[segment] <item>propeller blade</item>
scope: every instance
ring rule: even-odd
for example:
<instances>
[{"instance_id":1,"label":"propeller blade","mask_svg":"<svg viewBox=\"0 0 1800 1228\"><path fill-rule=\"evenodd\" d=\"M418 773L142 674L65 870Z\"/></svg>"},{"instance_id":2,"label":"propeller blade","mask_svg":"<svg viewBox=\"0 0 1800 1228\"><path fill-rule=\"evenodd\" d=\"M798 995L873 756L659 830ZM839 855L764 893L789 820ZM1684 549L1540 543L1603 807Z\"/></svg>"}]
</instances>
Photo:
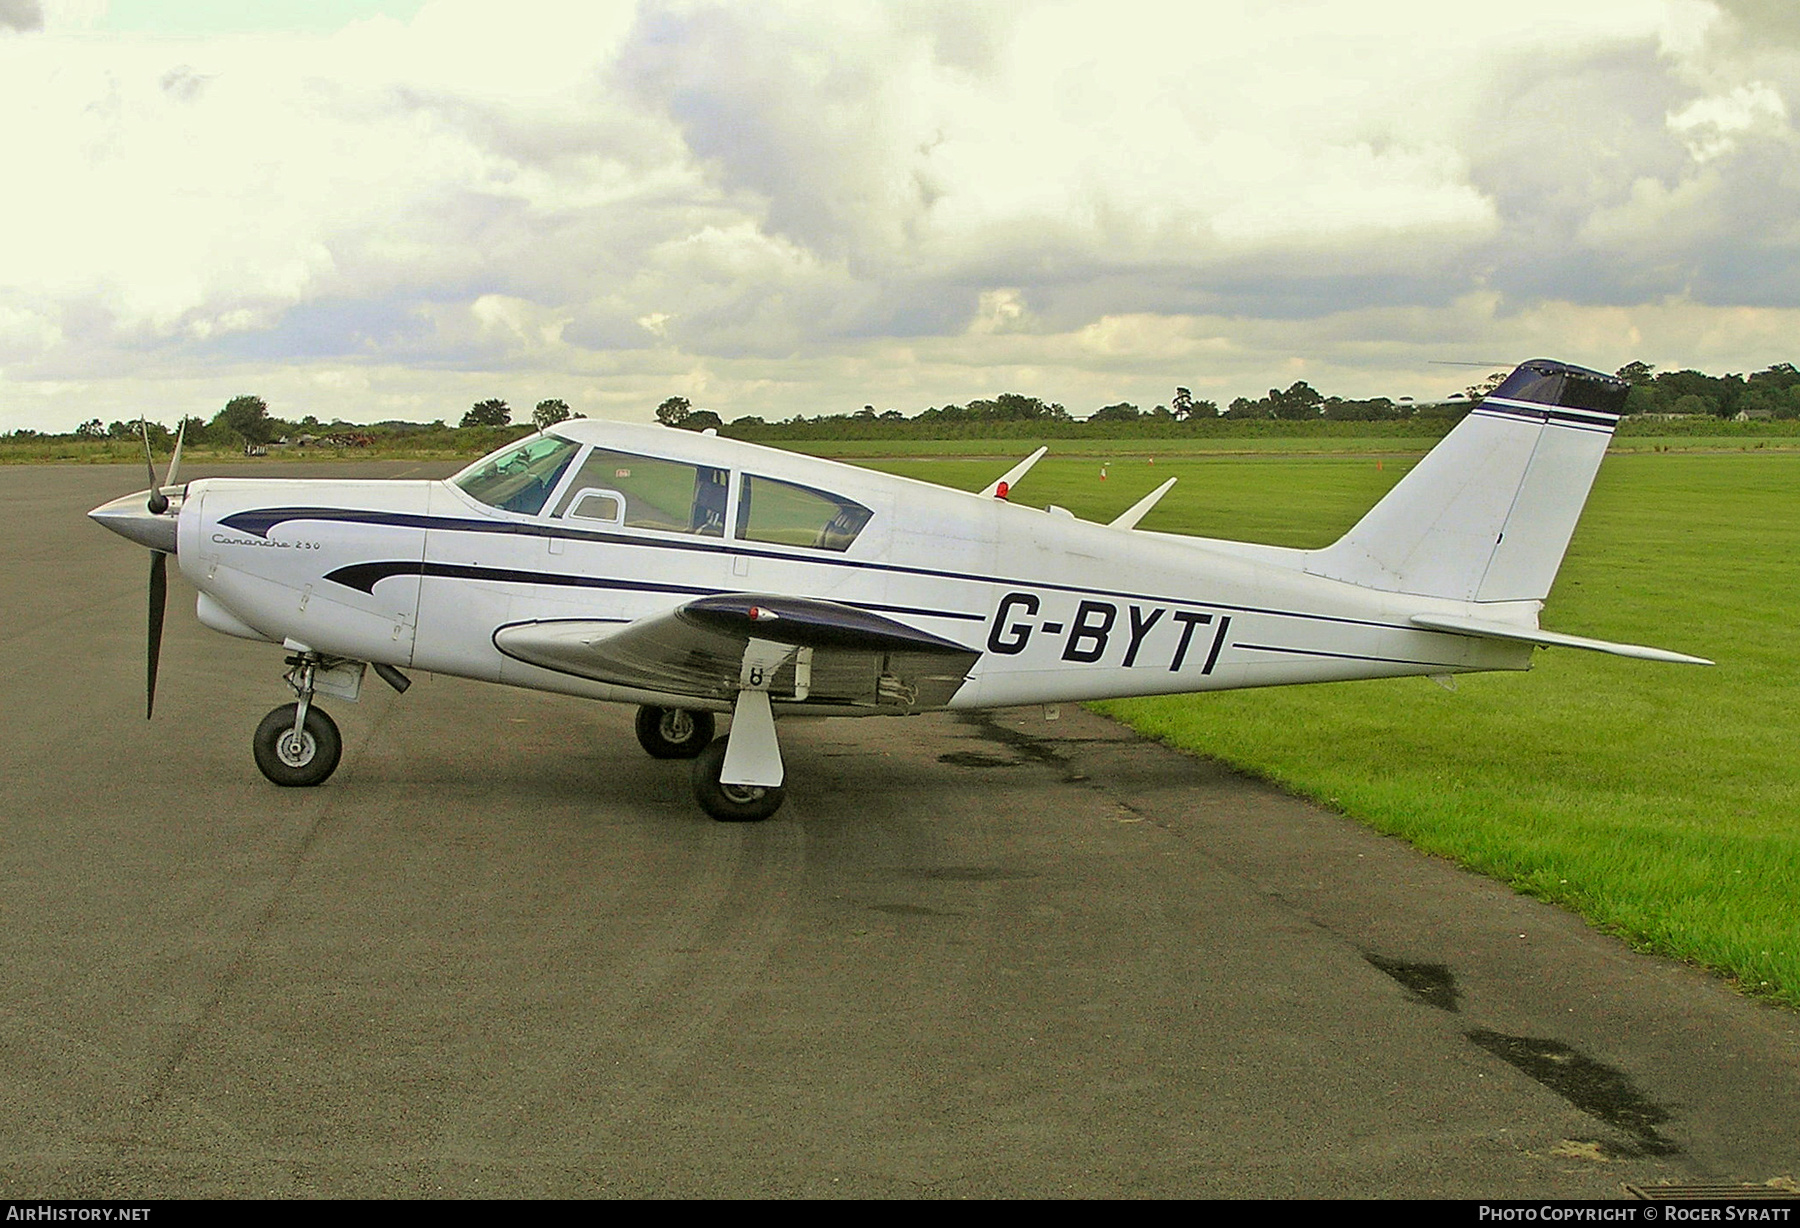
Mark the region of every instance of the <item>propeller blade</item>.
<instances>
[{"instance_id":1,"label":"propeller blade","mask_svg":"<svg viewBox=\"0 0 1800 1228\"><path fill-rule=\"evenodd\" d=\"M167 595L167 553L152 550L149 581L146 695L146 720L150 719L153 712Z\"/></svg>"},{"instance_id":2,"label":"propeller blade","mask_svg":"<svg viewBox=\"0 0 1800 1228\"><path fill-rule=\"evenodd\" d=\"M168 504L167 498L163 495L155 473L146 420L140 416L140 431L144 446L147 472L149 477L150 489L147 507L152 514L161 515L167 510Z\"/></svg>"},{"instance_id":3,"label":"propeller blade","mask_svg":"<svg viewBox=\"0 0 1800 1228\"><path fill-rule=\"evenodd\" d=\"M177 478L182 452L185 435L186 418L184 417L179 425L176 443L170 466L164 483L164 487L173 487L178 485Z\"/></svg>"}]
</instances>

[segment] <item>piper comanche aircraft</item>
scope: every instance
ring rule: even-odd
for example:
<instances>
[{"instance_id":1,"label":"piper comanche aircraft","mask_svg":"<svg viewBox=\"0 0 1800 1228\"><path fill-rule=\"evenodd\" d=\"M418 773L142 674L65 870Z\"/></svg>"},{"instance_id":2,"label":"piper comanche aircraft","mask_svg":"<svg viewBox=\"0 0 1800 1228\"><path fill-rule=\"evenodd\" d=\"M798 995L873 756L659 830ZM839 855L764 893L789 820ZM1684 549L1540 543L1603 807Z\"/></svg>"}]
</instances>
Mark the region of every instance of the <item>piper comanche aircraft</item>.
<instances>
[{"instance_id":1,"label":"piper comanche aircraft","mask_svg":"<svg viewBox=\"0 0 1800 1228\"><path fill-rule=\"evenodd\" d=\"M1365 678L1528 669L1534 646L1570 646L1659 661L1711 664L1698 657L1540 630L1539 614L1624 403L1627 386L1610 376L1544 359L1522 364L1333 546L1305 551L1137 530L1172 479L1106 525L1008 503L1005 496L1044 448L976 495L715 436L661 428L576 419L508 446L443 481L208 479L174 485L180 442L166 482L93 510L93 519L152 550L147 717L153 705L169 553L198 590L198 619L230 635L282 645L296 702L271 711L253 737L257 766L278 786L317 786L335 770L342 742L314 695L356 698L366 667L403 692L408 668L639 706L637 737L653 757L693 758L697 802L721 821L765 820L785 799L776 718L784 713L865 717ZM730 736L715 738L715 713L729 712Z\"/></svg>"}]
</instances>

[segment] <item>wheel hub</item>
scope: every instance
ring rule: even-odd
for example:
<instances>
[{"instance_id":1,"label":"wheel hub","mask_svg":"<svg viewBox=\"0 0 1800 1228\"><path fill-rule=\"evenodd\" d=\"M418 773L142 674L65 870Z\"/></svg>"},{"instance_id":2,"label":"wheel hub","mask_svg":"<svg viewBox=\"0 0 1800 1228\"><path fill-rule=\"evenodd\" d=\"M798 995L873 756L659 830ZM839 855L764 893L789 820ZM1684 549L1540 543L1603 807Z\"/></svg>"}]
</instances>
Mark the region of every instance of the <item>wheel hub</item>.
<instances>
[{"instance_id":1,"label":"wheel hub","mask_svg":"<svg viewBox=\"0 0 1800 1228\"><path fill-rule=\"evenodd\" d=\"M292 768L302 768L310 763L316 752L316 742L309 732L302 731L297 738L291 733L279 740L276 747L278 756L285 765Z\"/></svg>"}]
</instances>

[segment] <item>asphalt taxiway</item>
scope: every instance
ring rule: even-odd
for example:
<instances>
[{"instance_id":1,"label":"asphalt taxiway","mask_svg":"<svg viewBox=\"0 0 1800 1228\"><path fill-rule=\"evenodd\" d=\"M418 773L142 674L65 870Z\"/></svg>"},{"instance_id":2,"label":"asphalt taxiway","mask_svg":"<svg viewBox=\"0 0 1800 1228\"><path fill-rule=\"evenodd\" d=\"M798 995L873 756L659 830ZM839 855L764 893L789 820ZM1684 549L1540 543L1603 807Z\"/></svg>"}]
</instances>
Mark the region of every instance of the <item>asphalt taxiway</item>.
<instances>
[{"instance_id":1,"label":"asphalt taxiway","mask_svg":"<svg viewBox=\"0 0 1800 1228\"><path fill-rule=\"evenodd\" d=\"M784 722L790 801L767 824L714 824L692 804L684 764L652 761L636 747L630 710L434 677L400 697L370 679L360 704L326 703L345 731L344 765L324 788L280 791L255 771L249 736L264 712L287 699L277 650L206 632L192 617L193 589L174 577L156 720L141 714L146 554L86 521L85 510L144 483L130 467L0 467L0 831L0 1197L277 1196L1306 1196L1613 1197L1626 1184L1800 1177L1800 1016L1748 1002L1706 975L1633 952L1568 915L1073 707L896 720ZM435 477L446 466L364 465L355 473Z\"/></svg>"}]
</instances>

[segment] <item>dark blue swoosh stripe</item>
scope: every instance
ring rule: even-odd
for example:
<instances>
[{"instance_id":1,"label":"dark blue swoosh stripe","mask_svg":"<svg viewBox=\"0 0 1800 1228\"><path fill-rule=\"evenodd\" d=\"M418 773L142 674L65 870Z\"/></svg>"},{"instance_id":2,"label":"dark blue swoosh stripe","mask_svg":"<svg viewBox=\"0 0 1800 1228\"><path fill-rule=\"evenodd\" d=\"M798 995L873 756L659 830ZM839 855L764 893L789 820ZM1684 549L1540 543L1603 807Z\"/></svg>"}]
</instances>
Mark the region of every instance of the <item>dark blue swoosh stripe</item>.
<instances>
[{"instance_id":1,"label":"dark blue swoosh stripe","mask_svg":"<svg viewBox=\"0 0 1800 1228\"><path fill-rule=\"evenodd\" d=\"M661 582L441 563L398 560L346 565L327 574L326 579L371 595L375 586L385 579L402 575L621 591L651 592L690 596L709 596L727 594L733 590ZM861 602L840 602L855 609L975 622L985 621L986 614Z\"/></svg>"},{"instance_id":2,"label":"dark blue swoosh stripe","mask_svg":"<svg viewBox=\"0 0 1800 1228\"><path fill-rule=\"evenodd\" d=\"M328 580L369 594L380 581L397 575L410 575L566 587L708 595L718 592L717 588L511 569L402 560L356 564L339 568L324 576Z\"/></svg>"}]
</instances>

